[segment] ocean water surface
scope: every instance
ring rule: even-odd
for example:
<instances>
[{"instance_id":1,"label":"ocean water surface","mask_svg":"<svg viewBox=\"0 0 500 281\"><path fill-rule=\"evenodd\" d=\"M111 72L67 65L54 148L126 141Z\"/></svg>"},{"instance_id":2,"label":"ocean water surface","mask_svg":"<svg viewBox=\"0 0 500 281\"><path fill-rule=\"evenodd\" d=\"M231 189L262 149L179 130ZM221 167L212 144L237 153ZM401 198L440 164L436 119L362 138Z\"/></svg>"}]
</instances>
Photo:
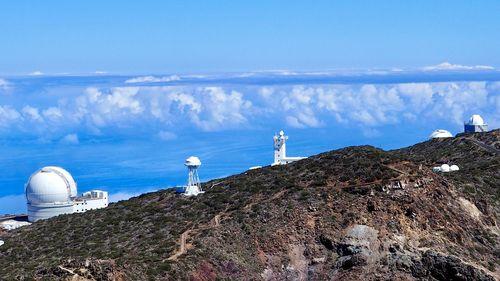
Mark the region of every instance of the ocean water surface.
<instances>
[{"instance_id":1,"label":"ocean water surface","mask_svg":"<svg viewBox=\"0 0 500 281\"><path fill-rule=\"evenodd\" d=\"M183 184L186 180L186 170L182 163L188 156L197 155L203 163L199 171L202 181L243 172L253 165L268 165L273 161L272 136L283 129L289 137L287 148L289 156L308 156L351 145L367 144L387 149L398 148L426 140L434 129L446 129L455 134L462 131L463 123L472 114L481 114L492 129L500 126L500 76L497 70L456 72L398 71L297 73L289 72L259 72L203 75L51 75L12 77L0 77L0 213L25 213L24 184L32 173L43 166L56 165L66 168L77 181L79 192L97 188L109 191L113 202L146 192Z\"/></svg>"}]
</instances>

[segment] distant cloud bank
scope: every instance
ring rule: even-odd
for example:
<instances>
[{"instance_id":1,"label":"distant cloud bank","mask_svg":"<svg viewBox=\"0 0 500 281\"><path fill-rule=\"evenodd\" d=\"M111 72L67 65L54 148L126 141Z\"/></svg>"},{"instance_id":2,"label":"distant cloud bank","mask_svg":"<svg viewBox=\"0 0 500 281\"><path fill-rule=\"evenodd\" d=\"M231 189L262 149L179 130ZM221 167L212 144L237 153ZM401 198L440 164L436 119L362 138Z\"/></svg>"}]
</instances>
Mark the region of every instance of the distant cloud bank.
<instances>
[{"instance_id":1,"label":"distant cloud bank","mask_svg":"<svg viewBox=\"0 0 500 281\"><path fill-rule=\"evenodd\" d=\"M0 79L0 89L7 87L16 94L5 96L0 102L0 135L6 137L29 136L33 139L56 142L67 145L79 144L84 139L124 135L148 136L154 139L168 141L175 139L179 130L219 131L255 128L269 124L298 128L317 128L335 126L355 127L369 135L376 135L375 127L399 124L410 124L421 121L441 122L458 128L472 113L482 114L494 128L500 126L500 82L491 81L457 82L318 84L299 81L295 84L283 84L249 85L229 83L209 86L198 84L154 86L150 85L94 86L79 86L73 94L53 94L50 87L44 89L44 98L40 99L37 93L23 92L12 82ZM143 76L129 79L127 83L133 83L180 80L178 76L155 77ZM485 66L462 66L445 63L428 69L491 69Z\"/></svg>"},{"instance_id":2,"label":"distant cloud bank","mask_svg":"<svg viewBox=\"0 0 500 281\"><path fill-rule=\"evenodd\" d=\"M126 80L125 83L152 83L165 82L178 81L182 79L178 76L176 75L172 75L170 76L159 77L151 76L142 76L129 79Z\"/></svg>"},{"instance_id":3,"label":"distant cloud bank","mask_svg":"<svg viewBox=\"0 0 500 281\"><path fill-rule=\"evenodd\" d=\"M61 139L61 143L64 144L79 144L79 139L77 134L68 134Z\"/></svg>"},{"instance_id":4,"label":"distant cloud bank","mask_svg":"<svg viewBox=\"0 0 500 281\"><path fill-rule=\"evenodd\" d=\"M452 64L448 62L443 62L443 63L436 65L423 67L422 69L425 71L446 71L467 70L492 70L496 69L492 66L484 65L472 65L472 66L456 64Z\"/></svg>"},{"instance_id":5,"label":"distant cloud bank","mask_svg":"<svg viewBox=\"0 0 500 281\"><path fill-rule=\"evenodd\" d=\"M9 86L9 82L7 80L0 78L0 89L4 89L4 90Z\"/></svg>"}]
</instances>

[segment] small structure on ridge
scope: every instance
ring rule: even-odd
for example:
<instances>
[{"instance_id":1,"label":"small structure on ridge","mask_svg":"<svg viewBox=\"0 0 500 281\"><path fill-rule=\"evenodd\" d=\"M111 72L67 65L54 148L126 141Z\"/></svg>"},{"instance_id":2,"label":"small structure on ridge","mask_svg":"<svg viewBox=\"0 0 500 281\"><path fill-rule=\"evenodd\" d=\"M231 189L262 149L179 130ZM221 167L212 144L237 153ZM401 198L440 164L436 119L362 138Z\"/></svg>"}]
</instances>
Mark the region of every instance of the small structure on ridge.
<instances>
[{"instance_id":1,"label":"small structure on ridge","mask_svg":"<svg viewBox=\"0 0 500 281\"><path fill-rule=\"evenodd\" d=\"M187 186L186 186L184 191L184 195L189 196L195 196L199 194L204 193L201 188L201 185L198 173L198 167L201 166L201 162L199 158L194 156L190 156L192 157L187 158L184 164L188 169L188 177Z\"/></svg>"},{"instance_id":2,"label":"small structure on ridge","mask_svg":"<svg viewBox=\"0 0 500 281\"><path fill-rule=\"evenodd\" d=\"M470 117L469 121L464 123L464 132L467 133L486 132L488 131L488 126L480 115L475 114Z\"/></svg>"},{"instance_id":3,"label":"small structure on ridge","mask_svg":"<svg viewBox=\"0 0 500 281\"><path fill-rule=\"evenodd\" d=\"M443 129L439 129L432 132L432 134L430 136L431 139L448 138L450 138L454 136L448 131Z\"/></svg>"},{"instance_id":4,"label":"small structure on ridge","mask_svg":"<svg viewBox=\"0 0 500 281\"><path fill-rule=\"evenodd\" d=\"M433 171L436 172L441 172L445 173L459 171L459 167L456 165L451 165L451 166L447 164L443 164L440 166L433 167Z\"/></svg>"},{"instance_id":5,"label":"small structure on ridge","mask_svg":"<svg viewBox=\"0 0 500 281\"><path fill-rule=\"evenodd\" d=\"M288 157L286 154L286 141L289 137L285 135L284 131L280 131L279 134L276 134L273 139L274 139L274 161L272 165L282 165L286 164L300 160L307 158L305 157Z\"/></svg>"}]
</instances>

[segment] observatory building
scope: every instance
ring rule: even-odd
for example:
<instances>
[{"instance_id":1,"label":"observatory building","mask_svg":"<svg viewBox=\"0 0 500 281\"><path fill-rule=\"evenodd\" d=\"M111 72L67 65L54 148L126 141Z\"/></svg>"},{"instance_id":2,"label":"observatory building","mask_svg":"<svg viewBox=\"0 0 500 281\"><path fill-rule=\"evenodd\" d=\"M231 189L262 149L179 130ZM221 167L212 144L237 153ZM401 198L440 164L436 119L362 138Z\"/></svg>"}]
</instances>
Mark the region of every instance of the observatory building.
<instances>
[{"instance_id":1,"label":"observatory building","mask_svg":"<svg viewBox=\"0 0 500 281\"><path fill-rule=\"evenodd\" d=\"M85 193L79 197L77 195L77 185L70 173L59 167L49 166L41 169L32 174L25 186L25 193L27 201L28 217L28 221L32 222L57 216L62 214L79 213L94 209L104 208L108 206L108 193L104 191L94 190Z\"/></svg>"},{"instance_id":2,"label":"observatory building","mask_svg":"<svg viewBox=\"0 0 500 281\"><path fill-rule=\"evenodd\" d=\"M460 170L458 166L456 165L451 165L451 166L447 164L443 164L440 166L433 167L433 171L436 172L441 172L446 173L459 171Z\"/></svg>"},{"instance_id":3,"label":"observatory building","mask_svg":"<svg viewBox=\"0 0 500 281\"><path fill-rule=\"evenodd\" d=\"M287 157L286 154L286 141L289 137L284 134L284 131L280 131L279 134L276 134L273 139L274 139L274 161L272 165L283 165L300 160L307 158L305 157Z\"/></svg>"},{"instance_id":4,"label":"observatory building","mask_svg":"<svg viewBox=\"0 0 500 281\"><path fill-rule=\"evenodd\" d=\"M186 187L181 187L177 188L177 192L180 192L187 196L195 196L205 192L201 188L201 183L199 178L198 171L199 166L201 166L201 162L199 158L194 156L191 156L185 160L184 164L188 170L188 178Z\"/></svg>"},{"instance_id":5,"label":"observatory building","mask_svg":"<svg viewBox=\"0 0 500 281\"><path fill-rule=\"evenodd\" d=\"M435 130L430 136L431 139L442 138L450 138L454 136L449 132L449 131L441 129L437 129L439 130Z\"/></svg>"},{"instance_id":6,"label":"observatory building","mask_svg":"<svg viewBox=\"0 0 500 281\"><path fill-rule=\"evenodd\" d=\"M486 132L488 131L488 126L480 115L475 114L470 117L469 121L464 123L464 132L467 133Z\"/></svg>"}]
</instances>

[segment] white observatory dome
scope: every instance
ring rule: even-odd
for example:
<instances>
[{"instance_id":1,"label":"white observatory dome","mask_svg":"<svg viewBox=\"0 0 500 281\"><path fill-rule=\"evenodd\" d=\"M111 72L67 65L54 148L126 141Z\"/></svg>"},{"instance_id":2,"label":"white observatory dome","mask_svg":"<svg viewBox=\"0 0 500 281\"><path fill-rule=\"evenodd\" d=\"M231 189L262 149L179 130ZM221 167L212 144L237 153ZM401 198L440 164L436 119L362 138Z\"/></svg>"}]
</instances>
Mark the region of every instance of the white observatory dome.
<instances>
[{"instance_id":1,"label":"white observatory dome","mask_svg":"<svg viewBox=\"0 0 500 281\"><path fill-rule=\"evenodd\" d=\"M431 139L438 138L450 138L454 136L448 131L446 130L438 129L440 130L435 130L430 136Z\"/></svg>"},{"instance_id":2,"label":"white observatory dome","mask_svg":"<svg viewBox=\"0 0 500 281\"><path fill-rule=\"evenodd\" d=\"M441 167L441 172L450 172L450 166L447 164L442 164Z\"/></svg>"},{"instance_id":3,"label":"white observatory dome","mask_svg":"<svg viewBox=\"0 0 500 281\"><path fill-rule=\"evenodd\" d=\"M485 123L483 119L480 115L475 114L471 116L468 123L470 125L477 125L481 126L486 124Z\"/></svg>"},{"instance_id":4,"label":"white observatory dome","mask_svg":"<svg viewBox=\"0 0 500 281\"><path fill-rule=\"evenodd\" d=\"M58 203L71 202L73 198L77 195L77 187L75 182L71 175L65 170L59 167L53 167L49 166L41 169L34 173L29 179L25 188L26 196L28 204L35 205L51 204Z\"/></svg>"},{"instance_id":5,"label":"white observatory dome","mask_svg":"<svg viewBox=\"0 0 500 281\"><path fill-rule=\"evenodd\" d=\"M48 166L41 169L32 174L25 186L25 192L27 201L28 221L33 222L43 219L46 219L63 214L73 213L74 201L77 194L77 186L72 176L65 170L59 167Z\"/></svg>"},{"instance_id":6,"label":"white observatory dome","mask_svg":"<svg viewBox=\"0 0 500 281\"><path fill-rule=\"evenodd\" d=\"M456 165L451 165L450 167L450 171L459 171L459 167Z\"/></svg>"},{"instance_id":7,"label":"white observatory dome","mask_svg":"<svg viewBox=\"0 0 500 281\"><path fill-rule=\"evenodd\" d=\"M190 167L196 167L201 166L201 162L199 158L194 156L188 157L185 161L184 165Z\"/></svg>"}]
</instances>

